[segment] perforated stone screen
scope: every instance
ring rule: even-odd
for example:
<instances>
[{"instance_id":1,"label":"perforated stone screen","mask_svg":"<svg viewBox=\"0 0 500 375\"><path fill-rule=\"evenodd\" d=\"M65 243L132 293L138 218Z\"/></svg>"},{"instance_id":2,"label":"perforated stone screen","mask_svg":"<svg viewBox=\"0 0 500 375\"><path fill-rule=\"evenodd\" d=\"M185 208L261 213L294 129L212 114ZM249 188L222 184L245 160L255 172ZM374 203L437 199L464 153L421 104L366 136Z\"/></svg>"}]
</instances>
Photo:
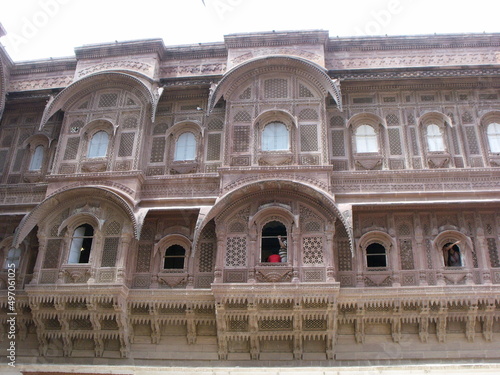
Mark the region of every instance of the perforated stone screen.
<instances>
[{"instance_id":1,"label":"perforated stone screen","mask_svg":"<svg viewBox=\"0 0 500 375\"><path fill-rule=\"evenodd\" d=\"M119 241L119 237L109 237L105 238L101 263L101 267L113 267L115 266L118 248Z\"/></svg>"},{"instance_id":2,"label":"perforated stone screen","mask_svg":"<svg viewBox=\"0 0 500 375\"><path fill-rule=\"evenodd\" d=\"M79 137L70 137L72 138L68 138L64 155L63 159L66 160L74 160L77 156L80 139Z\"/></svg>"},{"instance_id":3,"label":"perforated stone screen","mask_svg":"<svg viewBox=\"0 0 500 375\"><path fill-rule=\"evenodd\" d=\"M132 156L133 148L135 137L135 133L122 133L120 143L118 155L120 157Z\"/></svg>"},{"instance_id":4,"label":"perforated stone screen","mask_svg":"<svg viewBox=\"0 0 500 375\"><path fill-rule=\"evenodd\" d=\"M264 81L264 98L286 98L288 95L288 83L286 79L281 79L278 78L274 79L268 79Z\"/></svg>"},{"instance_id":5,"label":"perforated stone screen","mask_svg":"<svg viewBox=\"0 0 500 375\"><path fill-rule=\"evenodd\" d=\"M247 152L249 148L249 142L250 128L247 126L235 126L234 129L234 136L233 151L236 152Z\"/></svg>"},{"instance_id":6,"label":"perforated stone screen","mask_svg":"<svg viewBox=\"0 0 500 375\"><path fill-rule=\"evenodd\" d=\"M207 161L213 161L220 160L221 144L221 135L220 133L216 133L214 134L210 134L208 135L207 146Z\"/></svg>"},{"instance_id":7,"label":"perforated stone screen","mask_svg":"<svg viewBox=\"0 0 500 375\"><path fill-rule=\"evenodd\" d=\"M318 149L317 125L301 125L300 128L301 151L317 151Z\"/></svg>"}]
</instances>

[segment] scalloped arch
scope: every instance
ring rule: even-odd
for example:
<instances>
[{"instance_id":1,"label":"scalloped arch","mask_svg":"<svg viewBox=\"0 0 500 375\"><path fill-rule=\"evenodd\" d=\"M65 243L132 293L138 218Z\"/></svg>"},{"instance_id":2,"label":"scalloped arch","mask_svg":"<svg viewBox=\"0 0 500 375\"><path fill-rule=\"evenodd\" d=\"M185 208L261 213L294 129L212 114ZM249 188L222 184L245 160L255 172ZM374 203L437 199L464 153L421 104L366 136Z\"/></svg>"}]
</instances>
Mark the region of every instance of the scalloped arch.
<instances>
[{"instance_id":1,"label":"scalloped arch","mask_svg":"<svg viewBox=\"0 0 500 375\"><path fill-rule=\"evenodd\" d=\"M138 219L134 213L132 206L127 203L123 198L111 190L100 187L74 187L51 195L38 204L34 209L23 218L16 230L14 238L14 245L17 247L38 223L58 206L75 195L80 197L85 196L90 196L94 198L101 198L114 203L123 210L126 215L131 221L134 232L134 236L137 240L140 232Z\"/></svg>"},{"instance_id":2,"label":"scalloped arch","mask_svg":"<svg viewBox=\"0 0 500 375\"><path fill-rule=\"evenodd\" d=\"M453 127L453 123L450 117L440 112L436 111L428 111L420 116L418 120L418 124L421 126L426 125L437 122L439 124L444 125L444 123L448 123L450 127Z\"/></svg>"},{"instance_id":3,"label":"scalloped arch","mask_svg":"<svg viewBox=\"0 0 500 375\"><path fill-rule=\"evenodd\" d=\"M297 57L275 55L273 56L259 57L238 65L227 72L225 74L211 93L209 99L208 114L212 111L214 107L221 97L233 91L244 80L256 75L276 70L285 71L308 78L307 81L319 88L325 97L329 93L335 100L340 110L342 110L342 100L339 81L330 79L325 69L313 62Z\"/></svg>"},{"instance_id":4,"label":"scalloped arch","mask_svg":"<svg viewBox=\"0 0 500 375\"><path fill-rule=\"evenodd\" d=\"M141 97L150 104L151 120L154 121L157 103L161 94L153 85L149 87L142 81L138 78L129 74L113 72L102 72L90 75L74 82L64 89L56 96L51 98L46 105L39 128L42 129L47 122L57 111L66 107L68 103L72 103L72 99L78 94L87 93L86 90L90 90L95 89L94 85L98 82L103 82L108 85L118 84L116 85L124 84L136 89L133 93Z\"/></svg>"},{"instance_id":5,"label":"scalloped arch","mask_svg":"<svg viewBox=\"0 0 500 375\"><path fill-rule=\"evenodd\" d=\"M385 119L384 119L379 116L372 113L363 112L353 115L346 123L346 128L363 124L375 126L373 125L380 125L385 128L387 128L387 124Z\"/></svg>"}]
</instances>

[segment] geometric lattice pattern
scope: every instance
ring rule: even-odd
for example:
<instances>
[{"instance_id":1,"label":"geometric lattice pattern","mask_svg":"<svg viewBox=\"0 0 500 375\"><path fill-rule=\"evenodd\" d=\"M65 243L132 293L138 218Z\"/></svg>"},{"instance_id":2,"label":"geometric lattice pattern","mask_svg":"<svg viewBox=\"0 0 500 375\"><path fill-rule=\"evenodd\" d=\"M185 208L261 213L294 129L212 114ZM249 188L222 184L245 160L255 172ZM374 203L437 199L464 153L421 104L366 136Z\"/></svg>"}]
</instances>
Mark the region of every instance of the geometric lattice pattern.
<instances>
[{"instance_id":1,"label":"geometric lattice pattern","mask_svg":"<svg viewBox=\"0 0 500 375\"><path fill-rule=\"evenodd\" d=\"M264 94L265 98L286 98L288 90L287 81L286 79L280 79L268 79L264 81Z\"/></svg>"},{"instance_id":2,"label":"geometric lattice pattern","mask_svg":"<svg viewBox=\"0 0 500 375\"><path fill-rule=\"evenodd\" d=\"M299 97L303 98L308 97L312 97L314 96L308 88L300 84L299 87Z\"/></svg>"},{"instance_id":3,"label":"geometric lattice pattern","mask_svg":"<svg viewBox=\"0 0 500 375\"><path fill-rule=\"evenodd\" d=\"M327 326L326 324L326 320L322 319L304 319L303 322L303 328L306 330L322 330L320 331L326 330Z\"/></svg>"},{"instance_id":4,"label":"geometric lattice pattern","mask_svg":"<svg viewBox=\"0 0 500 375\"><path fill-rule=\"evenodd\" d=\"M164 158L166 141L165 138L161 137L155 137L153 139L151 153L150 162L153 163L159 162L163 162Z\"/></svg>"},{"instance_id":5,"label":"geometric lattice pattern","mask_svg":"<svg viewBox=\"0 0 500 375\"><path fill-rule=\"evenodd\" d=\"M135 136L135 133L122 133L121 138L118 155L120 157L130 156L132 155Z\"/></svg>"},{"instance_id":6,"label":"geometric lattice pattern","mask_svg":"<svg viewBox=\"0 0 500 375\"><path fill-rule=\"evenodd\" d=\"M25 149L21 149L17 151L17 152L14 163L12 169L13 173L15 171L20 171L23 159L24 159Z\"/></svg>"},{"instance_id":7,"label":"geometric lattice pattern","mask_svg":"<svg viewBox=\"0 0 500 375\"><path fill-rule=\"evenodd\" d=\"M401 263L401 268L404 270L410 270L414 269L414 262L412 248L412 241L410 240L405 240L401 239L399 242L400 251Z\"/></svg>"},{"instance_id":8,"label":"geometric lattice pattern","mask_svg":"<svg viewBox=\"0 0 500 375\"><path fill-rule=\"evenodd\" d=\"M213 270L214 252L214 243L210 242L205 242L200 244L200 251L199 268L199 272L212 272Z\"/></svg>"},{"instance_id":9,"label":"geometric lattice pattern","mask_svg":"<svg viewBox=\"0 0 500 375\"><path fill-rule=\"evenodd\" d=\"M388 129L389 140L390 152L391 155L402 155L402 148L401 144L400 133L398 128L392 128Z\"/></svg>"},{"instance_id":10,"label":"geometric lattice pattern","mask_svg":"<svg viewBox=\"0 0 500 375\"><path fill-rule=\"evenodd\" d=\"M262 330L287 330L292 328L292 320L284 319L272 319L266 318L266 319L259 321L259 329Z\"/></svg>"},{"instance_id":11,"label":"geometric lattice pattern","mask_svg":"<svg viewBox=\"0 0 500 375\"><path fill-rule=\"evenodd\" d=\"M465 127L467 142L468 140L469 150L470 154L480 154L475 130L473 126L467 126L469 127Z\"/></svg>"},{"instance_id":12,"label":"geometric lattice pattern","mask_svg":"<svg viewBox=\"0 0 500 375\"><path fill-rule=\"evenodd\" d=\"M487 244L490 260L491 267L500 267L500 263L499 258L497 245L496 240L495 238L487 238Z\"/></svg>"},{"instance_id":13,"label":"geometric lattice pattern","mask_svg":"<svg viewBox=\"0 0 500 375\"><path fill-rule=\"evenodd\" d=\"M344 127L345 123L345 121L343 117L336 115L334 117L333 115L330 121L330 126L333 127Z\"/></svg>"},{"instance_id":14,"label":"geometric lattice pattern","mask_svg":"<svg viewBox=\"0 0 500 375\"><path fill-rule=\"evenodd\" d=\"M397 115L395 114L388 114L386 117L386 119L387 125L391 126L392 125L399 125L399 119Z\"/></svg>"},{"instance_id":15,"label":"geometric lattice pattern","mask_svg":"<svg viewBox=\"0 0 500 375\"><path fill-rule=\"evenodd\" d=\"M226 266L231 267L242 267L246 266L246 253L247 243L246 245L247 239L245 235L240 237L228 237L226 245Z\"/></svg>"},{"instance_id":16,"label":"geometric lattice pattern","mask_svg":"<svg viewBox=\"0 0 500 375\"><path fill-rule=\"evenodd\" d=\"M249 148L249 140L250 130L248 126L235 126L234 129L234 136L233 151L236 152L247 152Z\"/></svg>"},{"instance_id":17,"label":"geometric lattice pattern","mask_svg":"<svg viewBox=\"0 0 500 375\"><path fill-rule=\"evenodd\" d=\"M63 159L66 160L74 160L77 156L80 139L79 137L75 137L71 138L68 138Z\"/></svg>"},{"instance_id":18,"label":"geometric lattice pattern","mask_svg":"<svg viewBox=\"0 0 500 375\"><path fill-rule=\"evenodd\" d=\"M103 107L115 107L117 104L118 95L115 93L112 93L108 94L102 94L99 99L98 107L102 108Z\"/></svg>"},{"instance_id":19,"label":"geometric lattice pattern","mask_svg":"<svg viewBox=\"0 0 500 375\"><path fill-rule=\"evenodd\" d=\"M136 268L136 272L149 272L150 268L151 254L153 246L152 244L140 244L138 250Z\"/></svg>"},{"instance_id":20,"label":"geometric lattice pattern","mask_svg":"<svg viewBox=\"0 0 500 375\"><path fill-rule=\"evenodd\" d=\"M127 118L126 118L123 125L124 129L136 128L137 126L138 121L137 118L133 117L129 117Z\"/></svg>"},{"instance_id":21,"label":"geometric lattice pattern","mask_svg":"<svg viewBox=\"0 0 500 375\"><path fill-rule=\"evenodd\" d=\"M331 134L332 138L332 156L345 156L344 132L343 130L342 130L332 130Z\"/></svg>"},{"instance_id":22,"label":"geometric lattice pattern","mask_svg":"<svg viewBox=\"0 0 500 375\"><path fill-rule=\"evenodd\" d=\"M469 123L473 123L473 118L470 112L464 112L462 115L462 121L464 124Z\"/></svg>"},{"instance_id":23,"label":"geometric lattice pattern","mask_svg":"<svg viewBox=\"0 0 500 375\"><path fill-rule=\"evenodd\" d=\"M104 235L119 235L121 232L121 224L115 221L111 221L106 225L104 233L106 234Z\"/></svg>"},{"instance_id":24,"label":"geometric lattice pattern","mask_svg":"<svg viewBox=\"0 0 500 375\"><path fill-rule=\"evenodd\" d=\"M234 117L234 121L237 122L251 122L251 116L248 112L244 111L239 111Z\"/></svg>"},{"instance_id":25,"label":"geometric lattice pattern","mask_svg":"<svg viewBox=\"0 0 500 375\"><path fill-rule=\"evenodd\" d=\"M209 134L208 137L207 146L208 150L207 151L207 161L220 160L221 137L221 134L217 133L213 134Z\"/></svg>"},{"instance_id":26,"label":"geometric lattice pattern","mask_svg":"<svg viewBox=\"0 0 500 375\"><path fill-rule=\"evenodd\" d=\"M208 130L222 130L223 126L223 120L220 118L214 118L210 120L208 124Z\"/></svg>"},{"instance_id":27,"label":"geometric lattice pattern","mask_svg":"<svg viewBox=\"0 0 500 375\"><path fill-rule=\"evenodd\" d=\"M239 99L250 99L251 97L251 87L249 87L246 89L240 94Z\"/></svg>"},{"instance_id":28,"label":"geometric lattice pattern","mask_svg":"<svg viewBox=\"0 0 500 375\"><path fill-rule=\"evenodd\" d=\"M302 246L303 256L303 264L310 265L314 265L323 264L323 238L320 236L316 236L312 237L304 237Z\"/></svg>"},{"instance_id":29,"label":"geometric lattice pattern","mask_svg":"<svg viewBox=\"0 0 500 375\"><path fill-rule=\"evenodd\" d=\"M59 263L60 250L62 239L49 239L47 242L46 252L42 268L57 268Z\"/></svg>"},{"instance_id":30,"label":"geometric lattice pattern","mask_svg":"<svg viewBox=\"0 0 500 375\"><path fill-rule=\"evenodd\" d=\"M317 111L311 108L306 108L301 111L298 116L299 120L316 120L318 119L318 115Z\"/></svg>"},{"instance_id":31,"label":"geometric lattice pattern","mask_svg":"<svg viewBox=\"0 0 500 375\"><path fill-rule=\"evenodd\" d=\"M317 151L318 149L317 129L317 125L300 125L300 129L301 151Z\"/></svg>"},{"instance_id":32,"label":"geometric lattice pattern","mask_svg":"<svg viewBox=\"0 0 500 375\"><path fill-rule=\"evenodd\" d=\"M114 267L116 262L118 248L120 237L107 237L104 242L102 258L101 263L101 267Z\"/></svg>"},{"instance_id":33,"label":"geometric lattice pattern","mask_svg":"<svg viewBox=\"0 0 500 375\"><path fill-rule=\"evenodd\" d=\"M349 240L345 239L346 240L338 240L337 243L338 248L339 266L339 271L351 271L352 269L352 253L351 255Z\"/></svg>"}]
</instances>

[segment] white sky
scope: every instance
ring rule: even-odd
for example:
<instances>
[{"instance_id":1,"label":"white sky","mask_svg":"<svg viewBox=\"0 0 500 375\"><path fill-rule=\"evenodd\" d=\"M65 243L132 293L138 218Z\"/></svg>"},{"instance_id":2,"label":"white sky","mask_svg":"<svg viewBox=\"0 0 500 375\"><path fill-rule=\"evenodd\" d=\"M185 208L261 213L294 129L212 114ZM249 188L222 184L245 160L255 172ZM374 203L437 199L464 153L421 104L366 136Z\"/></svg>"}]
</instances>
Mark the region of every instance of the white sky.
<instances>
[{"instance_id":1,"label":"white sky","mask_svg":"<svg viewBox=\"0 0 500 375\"><path fill-rule=\"evenodd\" d=\"M315 29L329 30L330 36L399 35L500 32L499 16L500 2L496 0L476 0L472 2L460 0L206 0L199 0L0 0L0 20L8 34L0 39L14 61L41 59L74 55L74 48L88 44L161 37L166 45L221 42L226 34L246 32Z\"/></svg>"}]
</instances>

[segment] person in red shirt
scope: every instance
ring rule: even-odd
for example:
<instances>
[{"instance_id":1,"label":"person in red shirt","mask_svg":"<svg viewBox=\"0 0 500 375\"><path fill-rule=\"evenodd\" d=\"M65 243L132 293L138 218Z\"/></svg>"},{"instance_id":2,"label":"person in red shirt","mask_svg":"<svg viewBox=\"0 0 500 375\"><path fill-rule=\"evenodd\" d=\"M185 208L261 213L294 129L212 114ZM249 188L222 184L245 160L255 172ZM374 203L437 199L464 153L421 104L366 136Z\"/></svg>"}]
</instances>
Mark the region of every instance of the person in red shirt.
<instances>
[{"instance_id":1,"label":"person in red shirt","mask_svg":"<svg viewBox=\"0 0 500 375\"><path fill-rule=\"evenodd\" d=\"M276 249L274 250L273 250L271 255L267 258L267 262L275 263L279 263L281 262L281 258L279 254L277 249Z\"/></svg>"}]
</instances>

